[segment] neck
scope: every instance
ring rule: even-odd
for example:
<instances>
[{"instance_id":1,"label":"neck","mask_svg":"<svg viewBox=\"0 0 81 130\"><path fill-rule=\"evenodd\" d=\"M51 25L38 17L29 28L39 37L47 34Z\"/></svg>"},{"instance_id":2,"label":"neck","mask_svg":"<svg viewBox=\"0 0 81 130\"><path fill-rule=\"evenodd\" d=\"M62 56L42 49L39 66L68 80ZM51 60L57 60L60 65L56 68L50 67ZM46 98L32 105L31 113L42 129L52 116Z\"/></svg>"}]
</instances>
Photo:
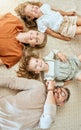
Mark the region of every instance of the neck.
<instances>
[{"instance_id":1,"label":"neck","mask_svg":"<svg viewBox=\"0 0 81 130\"><path fill-rule=\"evenodd\" d=\"M45 65L44 72L48 72L49 71L49 67L47 63L45 63Z\"/></svg>"},{"instance_id":2,"label":"neck","mask_svg":"<svg viewBox=\"0 0 81 130\"><path fill-rule=\"evenodd\" d=\"M38 18L42 16L43 14L41 11L41 9L38 16Z\"/></svg>"}]
</instances>

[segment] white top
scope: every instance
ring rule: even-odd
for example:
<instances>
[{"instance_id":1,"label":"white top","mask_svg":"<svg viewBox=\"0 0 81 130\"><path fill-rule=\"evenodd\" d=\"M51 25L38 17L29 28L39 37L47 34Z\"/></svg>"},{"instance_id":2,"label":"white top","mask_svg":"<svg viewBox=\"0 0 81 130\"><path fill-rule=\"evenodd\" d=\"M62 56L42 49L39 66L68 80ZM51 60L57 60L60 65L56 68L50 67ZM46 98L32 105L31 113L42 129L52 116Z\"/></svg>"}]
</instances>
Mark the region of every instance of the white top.
<instances>
[{"instance_id":1,"label":"white top","mask_svg":"<svg viewBox=\"0 0 81 130\"><path fill-rule=\"evenodd\" d=\"M43 14L42 16L38 18L36 22L37 22L38 29L39 31L44 33L45 32L47 28L49 28L54 31L58 32L60 26L63 20L63 17L59 12L51 10L51 9L50 5L46 4L43 4L40 8L40 9Z\"/></svg>"},{"instance_id":2,"label":"white top","mask_svg":"<svg viewBox=\"0 0 81 130\"><path fill-rule=\"evenodd\" d=\"M46 73L45 71L44 76L44 80L54 80L55 74L54 68L56 67L54 67L55 61L54 56L60 51L55 49L51 51L48 55L43 58L45 61L49 66L49 71Z\"/></svg>"},{"instance_id":3,"label":"white top","mask_svg":"<svg viewBox=\"0 0 81 130\"><path fill-rule=\"evenodd\" d=\"M56 105L54 104L45 104L44 109L44 111L40 119L39 127L43 129L47 129L48 128L53 124L55 120L56 110Z\"/></svg>"}]
</instances>

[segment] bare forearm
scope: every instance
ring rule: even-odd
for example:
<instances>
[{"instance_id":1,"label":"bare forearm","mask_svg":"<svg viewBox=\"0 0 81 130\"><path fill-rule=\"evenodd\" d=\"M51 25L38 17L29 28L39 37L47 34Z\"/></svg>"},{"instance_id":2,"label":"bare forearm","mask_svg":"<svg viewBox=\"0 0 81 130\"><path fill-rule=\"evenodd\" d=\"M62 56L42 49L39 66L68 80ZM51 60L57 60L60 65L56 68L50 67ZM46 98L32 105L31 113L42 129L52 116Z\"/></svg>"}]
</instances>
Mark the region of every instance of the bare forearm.
<instances>
[{"instance_id":1,"label":"bare forearm","mask_svg":"<svg viewBox=\"0 0 81 130\"><path fill-rule=\"evenodd\" d=\"M66 82L65 80L64 85L67 85L73 81L71 80L67 81Z\"/></svg>"},{"instance_id":2,"label":"bare forearm","mask_svg":"<svg viewBox=\"0 0 81 130\"><path fill-rule=\"evenodd\" d=\"M49 80L46 82L47 88L47 95L46 102L44 103L49 104L55 104L54 92L53 94L54 90L55 81L51 80Z\"/></svg>"},{"instance_id":3,"label":"bare forearm","mask_svg":"<svg viewBox=\"0 0 81 130\"><path fill-rule=\"evenodd\" d=\"M70 38L63 36L58 33L56 33L50 29L48 29L47 28L46 33L56 38L68 41L69 39L70 41Z\"/></svg>"},{"instance_id":4,"label":"bare forearm","mask_svg":"<svg viewBox=\"0 0 81 130\"><path fill-rule=\"evenodd\" d=\"M55 104L55 101L53 91L48 91L47 98L45 103L48 104Z\"/></svg>"},{"instance_id":5,"label":"bare forearm","mask_svg":"<svg viewBox=\"0 0 81 130\"><path fill-rule=\"evenodd\" d=\"M58 12L63 16L69 16L76 15L76 12L74 11L70 12L72 11L68 12L60 10L52 9L53 10Z\"/></svg>"},{"instance_id":6,"label":"bare forearm","mask_svg":"<svg viewBox=\"0 0 81 130\"><path fill-rule=\"evenodd\" d=\"M63 16L68 16L70 12L67 12L60 10L57 11Z\"/></svg>"}]
</instances>

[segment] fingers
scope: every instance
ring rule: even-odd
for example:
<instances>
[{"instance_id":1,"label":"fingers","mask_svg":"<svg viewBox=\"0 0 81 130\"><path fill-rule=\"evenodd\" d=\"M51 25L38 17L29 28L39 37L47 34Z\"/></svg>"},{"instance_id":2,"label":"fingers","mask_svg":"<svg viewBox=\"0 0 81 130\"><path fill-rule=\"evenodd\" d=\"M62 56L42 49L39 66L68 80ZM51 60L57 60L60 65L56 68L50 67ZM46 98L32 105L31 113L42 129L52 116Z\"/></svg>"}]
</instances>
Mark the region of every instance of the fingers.
<instances>
[{"instance_id":1,"label":"fingers","mask_svg":"<svg viewBox=\"0 0 81 130\"><path fill-rule=\"evenodd\" d=\"M67 57L66 56L62 54L61 59L63 62L67 62Z\"/></svg>"},{"instance_id":2,"label":"fingers","mask_svg":"<svg viewBox=\"0 0 81 130\"><path fill-rule=\"evenodd\" d=\"M58 56L62 62L67 62L67 56L63 54L60 52L59 51Z\"/></svg>"},{"instance_id":3,"label":"fingers","mask_svg":"<svg viewBox=\"0 0 81 130\"><path fill-rule=\"evenodd\" d=\"M55 85L55 81L53 80L47 80L46 83L47 88L49 86L54 86Z\"/></svg>"}]
</instances>

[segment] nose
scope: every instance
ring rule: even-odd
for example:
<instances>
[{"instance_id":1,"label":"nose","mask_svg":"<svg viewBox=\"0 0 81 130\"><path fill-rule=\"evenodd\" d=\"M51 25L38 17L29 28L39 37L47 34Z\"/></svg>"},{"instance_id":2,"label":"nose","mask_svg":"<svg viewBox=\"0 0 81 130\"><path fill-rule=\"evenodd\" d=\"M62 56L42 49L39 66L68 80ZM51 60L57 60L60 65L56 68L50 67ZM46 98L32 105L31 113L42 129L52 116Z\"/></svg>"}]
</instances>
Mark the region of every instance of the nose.
<instances>
[{"instance_id":1,"label":"nose","mask_svg":"<svg viewBox=\"0 0 81 130\"><path fill-rule=\"evenodd\" d=\"M32 10L35 12L37 8L35 5Z\"/></svg>"},{"instance_id":2,"label":"nose","mask_svg":"<svg viewBox=\"0 0 81 130\"><path fill-rule=\"evenodd\" d=\"M58 90L59 94L61 91L61 89L59 87Z\"/></svg>"},{"instance_id":3,"label":"nose","mask_svg":"<svg viewBox=\"0 0 81 130\"><path fill-rule=\"evenodd\" d=\"M37 35L33 33L32 36L33 39L36 39L37 37Z\"/></svg>"}]
</instances>

